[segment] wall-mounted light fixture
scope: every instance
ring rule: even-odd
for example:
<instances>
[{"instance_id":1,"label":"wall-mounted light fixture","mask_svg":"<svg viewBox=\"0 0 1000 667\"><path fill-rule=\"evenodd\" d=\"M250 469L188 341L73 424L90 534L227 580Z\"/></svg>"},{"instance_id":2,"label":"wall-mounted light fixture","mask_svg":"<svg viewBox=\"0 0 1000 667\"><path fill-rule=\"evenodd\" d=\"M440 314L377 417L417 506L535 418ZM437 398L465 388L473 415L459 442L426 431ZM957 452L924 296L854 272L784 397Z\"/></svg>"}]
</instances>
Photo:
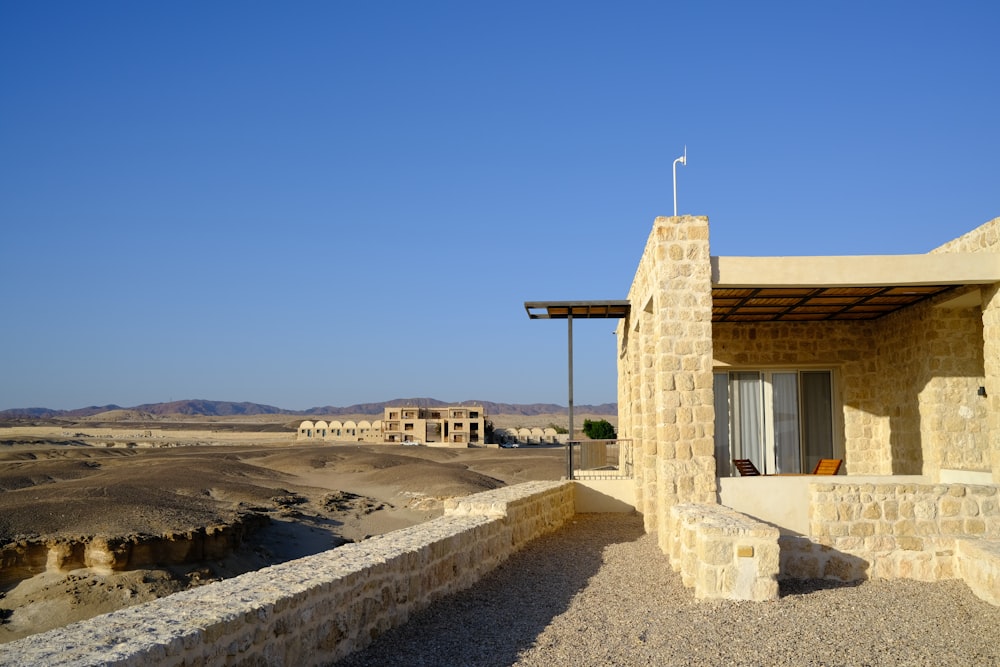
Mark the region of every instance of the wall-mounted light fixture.
<instances>
[{"instance_id":1,"label":"wall-mounted light fixture","mask_svg":"<svg viewBox=\"0 0 1000 667\"><path fill-rule=\"evenodd\" d=\"M986 389L985 386L980 386L977 391L977 395L982 397L986 397L987 395Z\"/></svg>"}]
</instances>

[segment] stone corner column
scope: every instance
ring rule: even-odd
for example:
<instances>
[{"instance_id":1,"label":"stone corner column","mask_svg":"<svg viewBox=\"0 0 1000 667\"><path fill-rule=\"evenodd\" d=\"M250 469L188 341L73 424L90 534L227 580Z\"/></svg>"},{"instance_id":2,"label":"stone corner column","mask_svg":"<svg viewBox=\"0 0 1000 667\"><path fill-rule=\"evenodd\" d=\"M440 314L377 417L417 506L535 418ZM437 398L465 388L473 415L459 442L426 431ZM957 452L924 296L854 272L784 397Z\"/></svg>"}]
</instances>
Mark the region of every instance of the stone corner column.
<instances>
[{"instance_id":1,"label":"stone corner column","mask_svg":"<svg viewBox=\"0 0 1000 667\"><path fill-rule=\"evenodd\" d=\"M658 525L665 532L670 507L677 503L715 503L714 414L712 363L712 278L708 218L703 216L657 217L651 242L655 240L653 285L654 291L652 321L655 344L654 365L657 462Z\"/></svg>"}]
</instances>

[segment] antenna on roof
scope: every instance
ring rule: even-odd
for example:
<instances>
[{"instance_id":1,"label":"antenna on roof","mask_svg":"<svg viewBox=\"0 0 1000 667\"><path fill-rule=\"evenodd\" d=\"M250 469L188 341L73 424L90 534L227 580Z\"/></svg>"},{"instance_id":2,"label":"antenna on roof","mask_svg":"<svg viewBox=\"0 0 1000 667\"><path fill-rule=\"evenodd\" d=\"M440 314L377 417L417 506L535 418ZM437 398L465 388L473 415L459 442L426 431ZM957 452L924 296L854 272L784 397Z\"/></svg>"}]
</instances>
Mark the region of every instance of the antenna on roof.
<instances>
[{"instance_id":1,"label":"antenna on roof","mask_svg":"<svg viewBox=\"0 0 1000 667\"><path fill-rule=\"evenodd\" d=\"M677 169L676 169L678 161L684 166L686 166L686 144L684 147L684 154L673 161L673 185L674 207L674 217L677 217L677 181L676 177Z\"/></svg>"}]
</instances>

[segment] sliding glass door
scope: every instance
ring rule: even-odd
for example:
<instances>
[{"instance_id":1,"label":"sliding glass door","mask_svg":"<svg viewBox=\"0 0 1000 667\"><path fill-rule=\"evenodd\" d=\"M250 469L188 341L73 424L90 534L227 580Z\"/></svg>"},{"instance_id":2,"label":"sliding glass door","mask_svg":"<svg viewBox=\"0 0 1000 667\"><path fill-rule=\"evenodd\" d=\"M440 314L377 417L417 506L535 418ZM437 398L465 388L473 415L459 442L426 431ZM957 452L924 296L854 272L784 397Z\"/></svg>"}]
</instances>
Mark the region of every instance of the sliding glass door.
<instances>
[{"instance_id":1,"label":"sliding glass door","mask_svg":"<svg viewBox=\"0 0 1000 667\"><path fill-rule=\"evenodd\" d=\"M802 409L803 437L807 446L804 451L805 457L803 472L811 472L821 458L839 458L834 451L832 392L831 374L827 371L805 371L800 373L800 380L804 397Z\"/></svg>"},{"instance_id":2,"label":"sliding glass door","mask_svg":"<svg viewBox=\"0 0 1000 667\"><path fill-rule=\"evenodd\" d=\"M738 371L714 374L716 420L715 447L718 476L734 475L731 464L732 459L750 459L763 474L810 472L820 458L833 458L833 421L831 371Z\"/></svg>"}]
</instances>

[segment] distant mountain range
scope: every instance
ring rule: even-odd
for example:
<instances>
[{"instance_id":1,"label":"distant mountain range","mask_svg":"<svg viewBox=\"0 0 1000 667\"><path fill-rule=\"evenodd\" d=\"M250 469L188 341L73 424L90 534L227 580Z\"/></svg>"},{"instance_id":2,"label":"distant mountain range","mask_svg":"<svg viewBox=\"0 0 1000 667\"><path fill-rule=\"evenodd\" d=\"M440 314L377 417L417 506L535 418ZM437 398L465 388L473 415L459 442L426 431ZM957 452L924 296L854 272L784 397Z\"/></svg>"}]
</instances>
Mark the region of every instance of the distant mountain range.
<instances>
[{"instance_id":1,"label":"distant mountain range","mask_svg":"<svg viewBox=\"0 0 1000 667\"><path fill-rule=\"evenodd\" d=\"M317 415L328 416L361 414L370 415L381 415L385 407L398 406L439 407L456 404L429 398L411 398L407 399L396 399L379 403L365 403L342 407L330 406L316 407L300 411L283 409L274 406L245 402L214 401L197 399L138 405L127 408L116 405L93 406L71 410L57 410L46 408L20 408L0 411L0 419L66 419L83 418L115 410L128 410L158 416L195 416L216 417L250 415ZM487 415L505 414L529 416L543 414L559 414L568 412L567 407L554 404L514 404L483 401L462 401L457 405L482 405ZM576 413L617 415L617 403L598 404L573 406Z\"/></svg>"}]
</instances>

